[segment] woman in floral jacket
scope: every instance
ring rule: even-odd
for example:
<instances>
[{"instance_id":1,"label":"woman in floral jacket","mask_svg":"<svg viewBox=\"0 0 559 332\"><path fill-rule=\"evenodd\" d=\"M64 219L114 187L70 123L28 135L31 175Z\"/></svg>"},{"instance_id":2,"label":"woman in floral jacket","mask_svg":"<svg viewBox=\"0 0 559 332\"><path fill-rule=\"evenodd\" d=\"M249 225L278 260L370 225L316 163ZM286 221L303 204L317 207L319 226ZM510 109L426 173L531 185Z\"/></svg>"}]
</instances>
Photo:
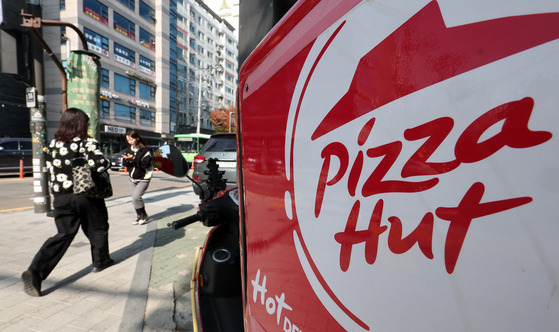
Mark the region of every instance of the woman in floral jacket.
<instances>
[{"instance_id":1,"label":"woman in floral jacket","mask_svg":"<svg viewBox=\"0 0 559 332\"><path fill-rule=\"evenodd\" d=\"M27 271L22 274L24 285L24 291L31 296L41 296L41 283L50 273L61 259L79 230L80 226L90 242L93 266L92 272L99 272L115 263L109 256L108 235L109 226L107 210L104 199L87 197L82 195L74 195L73 190L72 162L73 158L84 158L93 171L101 172L109 168L111 162L104 157L98 146L98 142L87 134L88 122L88 117L81 109L71 108L63 112L56 132L49 146L46 163L49 173L49 185L54 198L53 202L55 223L58 233L46 241L35 256Z\"/></svg>"}]
</instances>

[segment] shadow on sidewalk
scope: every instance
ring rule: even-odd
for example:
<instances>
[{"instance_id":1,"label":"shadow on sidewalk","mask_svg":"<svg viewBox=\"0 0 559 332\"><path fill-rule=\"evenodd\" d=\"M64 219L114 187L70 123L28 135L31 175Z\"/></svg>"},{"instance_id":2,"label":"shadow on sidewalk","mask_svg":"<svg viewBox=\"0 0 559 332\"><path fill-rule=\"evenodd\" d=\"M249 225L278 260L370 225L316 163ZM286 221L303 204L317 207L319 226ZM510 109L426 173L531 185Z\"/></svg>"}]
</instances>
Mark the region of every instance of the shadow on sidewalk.
<instances>
[{"instance_id":1,"label":"shadow on sidewalk","mask_svg":"<svg viewBox=\"0 0 559 332\"><path fill-rule=\"evenodd\" d=\"M167 190L169 189L162 189L160 190L149 191L145 194L151 194L143 197L144 202L149 203L159 202L160 201L175 197L178 195L182 195L186 194L182 192L176 193L167 193L155 195L150 195L154 192ZM118 206L127 205L131 205L131 200L130 196L124 196L122 197L117 197L111 198L106 200L107 208L114 208ZM177 207L170 208L172 209L184 209L181 211L187 211L193 207L191 204L184 205L184 204ZM121 198L128 198L124 200Z\"/></svg>"},{"instance_id":2,"label":"shadow on sidewalk","mask_svg":"<svg viewBox=\"0 0 559 332\"><path fill-rule=\"evenodd\" d=\"M166 193L154 195L150 195L146 197L144 197L144 201L149 202L155 202L164 200L169 198L173 198L181 195L185 196L187 194L180 192L175 192L171 193ZM159 190L155 190L148 193L151 194L156 192ZM166 190L168 189L163 189L160 191Z\"/></svg>"},{"instance_id":3,"label":"shadow on sidewalk","mask_svg":"<svg viewBox=\"0 0 559 332\"><path fill-rule=\"evenodd\" d=\"M115 262L115 266L135 255L139 255L142 251L142 247L143 239L151 233L156 232L156 230L153 230L142 234L133 242L125 247L119 249L115 251L110 253L111 257ZM49 288L42 290L42 296L47 295L61 288L71 284L76 281L90 273L93 267L94 266L90 265L56 283L56 284Z\"/></svg>"},{"instance_id":4,"label":"shadow on sidewalk","mask_svg":"<svg viewBox=\"0 0 559 332\"><path fill-rule=\"evenodd\" d=\"M163 246L185 236L185 229L175 230L169 227L158 229L155 227L154 229L141 234L136 240L124 247L110 253L111 257L115 262L116 265L134 256L139 254L146 249L143 244L145 238L156 237L156 242L152 246ZM150 222L158 222L158 219L169 218L169 223L194 213L192 204L183 204L178 206L174 206L150 216ZM90 273L93 265L89 265L53 285L52 287L42 290L42 295L47 295L63 287L71 284ZM146 202L166 199L175 196L172 194L163 194L148 198L147 197Z\"/></svg>"},{"instance_id":5,"label":"shadow on sidewalk","mask_svg":"<svg viewBox=\"0 0 559 332\"><path fill-rule=\"evenodd\" d=\"M195 210L190 213L188 213L188 212L194 209L194 206L190 204L181 204L183 205L175 206L168 208L164 211L151 215L149 219L153 220L153 221L165 218L165 217L169 217L169 219L174 219L169 221L171 222L177 219L183 218L182 213L195 214ZM150 201L146 200L144 201L148 202ZM147 208L149 209L149 205Z\"/></svg>"}]
</instances>

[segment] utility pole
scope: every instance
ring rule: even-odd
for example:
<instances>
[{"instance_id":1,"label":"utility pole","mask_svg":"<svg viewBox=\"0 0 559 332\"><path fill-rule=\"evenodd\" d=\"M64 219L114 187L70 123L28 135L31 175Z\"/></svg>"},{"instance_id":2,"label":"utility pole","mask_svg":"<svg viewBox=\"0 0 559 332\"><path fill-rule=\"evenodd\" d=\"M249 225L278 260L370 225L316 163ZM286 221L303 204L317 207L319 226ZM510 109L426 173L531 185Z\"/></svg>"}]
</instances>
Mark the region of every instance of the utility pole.
<instances>
[{"instance_id":1,"label":"utility pole","mask_svg":"<svg viewBox=\"0 0 559 332\"><path fill-rule=\"evenodd\" d=\"M33 158L33 163L34 207L34 213L43 213L51 211L51 204L48 186L48 174L46 168L46 105L43 66L43 51L42 46L35 42L30 42L30 48L31 60L33 63L33 83L34 87L28 89L27 98L30 111L30 128L32 140ZM26 0L27 7L27 11L35 17L41 17L42 11L39 0ZM42 34L41 29L37 33Z\"/></svg>"},{"instance_id":2,"label":"utility pole","mask_svg":"<svg viewBox=\"0 0 559 332\"><path fill-rule=\"evenodd\" d=\"M51 208L46 165L46 103L44 83L43 58L43 49L47 53L54 62L58 68L61 76L62 86L62 112L64 112L68 105L67 94L67 82L66 73L60 61L42 38L41 25L56 26L66 26L72 28L79 36L86 51L88 50L86 39L82 32L75 26L67 22L42 20L42 9L40 4L40 0L26 0L28 14L21 10L21 15L23 19L21 26L27 28L38 42L30 43L30 57L33 62L33 86L27 92L28 107L30 108L31 121L30 126L33 144L33 165L34 187L35 196L34 201L35 213L50 212Z\"/></svg>"},{"instance_id":3,"label":"utility pole","mask_svg":"<svg viewBox=\"0 0 559 332\"><path fill-rule=\"evenodd\" d=\"M209 75L215 81L214 74L217 70L218 73L223 71L223 67L220 65L210 65L205 67L205 69L201 63L199 70L198 94L197 113L197 123L196 134L200 134L201 111L202 93L202 83L206 84L206 79L202 77L205 74ZM211 104L208 106L213 107Z\"/></svg>"},{"instance_id":4,"label":"utility pole","mask_svg":"<svg viewBox=\"0 0 559 332\"><path fill-rule=\"evenodd\" d=\"M197 121L196 134L200 134L201 111L201 106L202 86L202 67L200 67L199 72L199 76L198 89L199 87L198 95L197 114Z\"/></svg>"}]
</instances>

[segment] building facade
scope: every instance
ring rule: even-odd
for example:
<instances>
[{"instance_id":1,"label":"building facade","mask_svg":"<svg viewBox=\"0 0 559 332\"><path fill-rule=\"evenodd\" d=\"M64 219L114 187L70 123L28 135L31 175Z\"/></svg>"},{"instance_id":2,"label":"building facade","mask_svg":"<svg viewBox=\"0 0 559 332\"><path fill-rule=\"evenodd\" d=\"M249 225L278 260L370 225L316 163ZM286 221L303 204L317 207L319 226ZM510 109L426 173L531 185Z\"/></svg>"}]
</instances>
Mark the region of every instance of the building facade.
<instances>
[{"instance_id":1,"label":"building facade","mask_svg":"<svg viewBox=\"0 0 559 332\"><path fill-rule=\"evenodd\" d=\"M199 132L213 133L213 127L209 120L209 114L213 109L235 104L237 77L237 39L232 26L221 18L200 0L165 1L145 0L80 0L76 1L44 0L43 5L43 19L67 22L79 28L85 35L89 51L98 55L101 63L100 140L104 152L108 154L117 152L126 146L124 135L129 129L137 130L152 146L172 141L175 133ZM61 75L54 63L45 55L45 75L47 103L47 122L49 138L54 133L61 113ZM71 28L43 28L43 37L64 64L70 50L83 50L79 37Z\"/></svg>"}]
</instances>

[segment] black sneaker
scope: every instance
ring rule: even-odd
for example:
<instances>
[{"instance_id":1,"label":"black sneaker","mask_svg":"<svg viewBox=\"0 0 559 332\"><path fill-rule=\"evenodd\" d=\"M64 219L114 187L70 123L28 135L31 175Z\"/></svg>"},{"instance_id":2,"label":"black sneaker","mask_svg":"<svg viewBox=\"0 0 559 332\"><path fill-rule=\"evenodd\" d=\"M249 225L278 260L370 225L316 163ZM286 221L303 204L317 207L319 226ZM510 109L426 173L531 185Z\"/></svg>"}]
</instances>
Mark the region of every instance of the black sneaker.
<instances>
[{"instance_id":1,"label":"black sneaker","mask_svg":"<svg viewBox=\"0 0 559 332\"><path fill-rule=\"evenodd\" d=\"M110 260L105 261L100 264L96 266L93 266L92 271L94 273L100 272L107 268L111 266L115 263L113 259L108 259Z\"/></svg>"},{"instance_id":2,"label":"black sneaker","mask_svg":"<svg viewBox=\"0 0 559 332\"><path fill-rule=\"evenodd\" d=\"M38 275L35 272L28 270L24 272L23 273L21 277L24 283L24 292L30 296L39 297L41 296L41 282L42 282Z\"/></svg>"}]
</instances>

